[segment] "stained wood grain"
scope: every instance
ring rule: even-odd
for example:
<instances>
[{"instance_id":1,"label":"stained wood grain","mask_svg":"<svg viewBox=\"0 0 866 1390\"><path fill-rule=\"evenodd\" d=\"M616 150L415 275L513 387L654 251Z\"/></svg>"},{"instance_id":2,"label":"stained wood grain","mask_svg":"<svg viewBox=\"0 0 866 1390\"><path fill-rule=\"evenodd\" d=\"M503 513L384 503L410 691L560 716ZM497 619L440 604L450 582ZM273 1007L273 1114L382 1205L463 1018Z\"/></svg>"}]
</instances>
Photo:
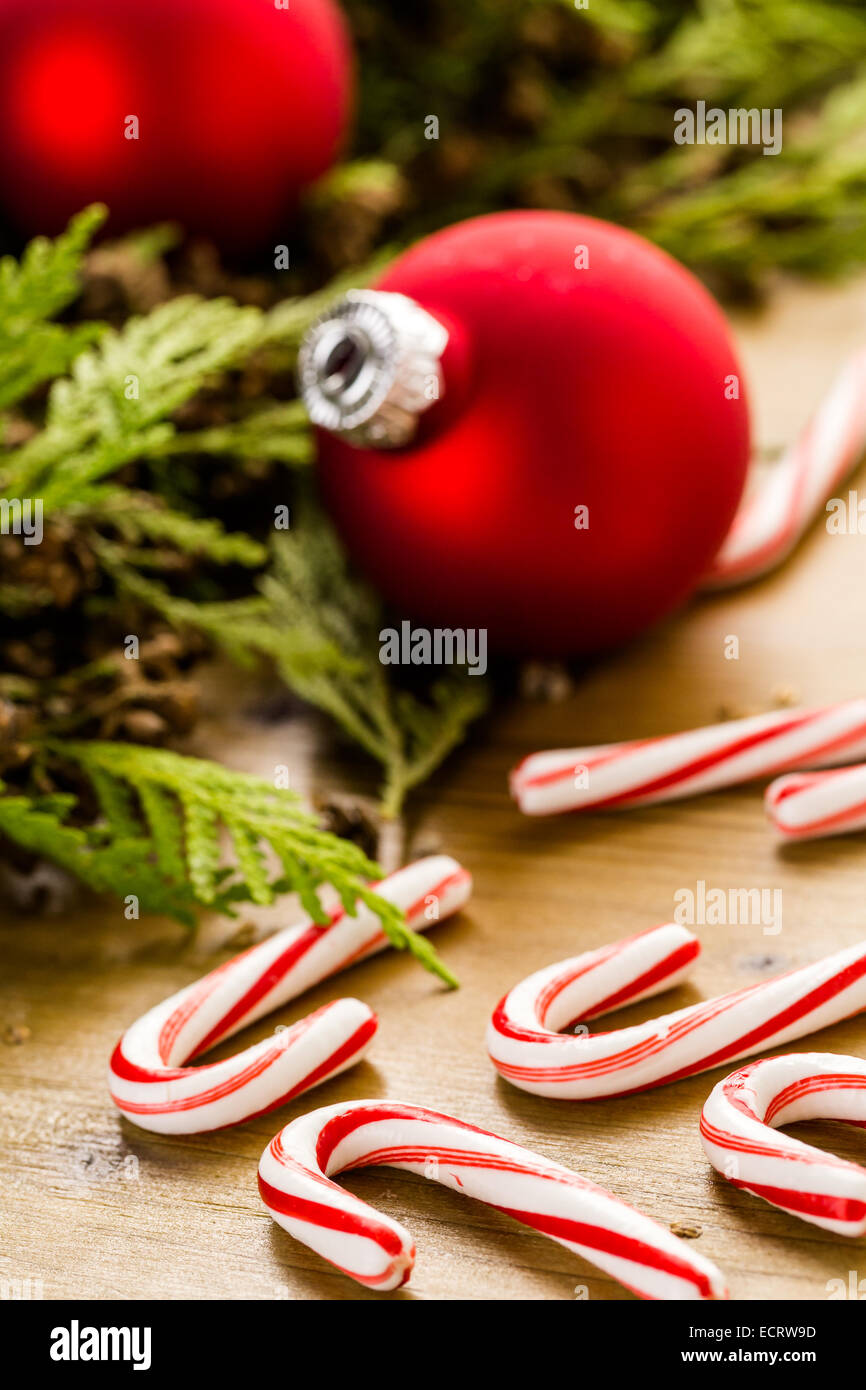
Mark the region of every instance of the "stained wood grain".
<instances>
[{"instance_id":1,"label":"stained wood grain","mask_svg":"<svg viewBox=\"0 0 866 1390\"><path fill-rule=\"evenodd\" d=\"M107 1056L123 1028L145 1009L225 957L225 928L212 923L194 943L164 922L127 923L116 906L88 902L57 921L10 920L0 924L0 1034L24 1040L0 1043L0 1281L36 1279L47 1298L348 1299L371 1298L273 1225L256 1197L257 1157L278 1124L312 1106L351 1097L384 1096L427 1104L507 1135L578 1169L663 1222L699 1226L696 1247L722 1267L737 1298L824 1298L828 1281L866 1267L863 1243L832 1238L730 1188L709 1169L699 1144L697 1122L702 1102L724 1069L631 1099L577 1105L525 1096L494 1077L482 1041L488 1012L507 987L538 966L671 917L680 888L781 888L783 929L771 936L757 926L698 927L704 950L692 983L664 998L668 1008L773 974L865 937L866 836L778 850L765 826L759 792L747 788L645 811L534 822L520 818L506 796L506 776L515 759L536 747L657 734L767 707L778 700L829 701L866 691L866 537L829 537L820 525L783 573L737 595L704 600L635 647L586 672L569 698L558 704L519 702L501 710L418 799L413 830L466 862L477 886L469 911L436 929L437 946L462 980L461 990L449 994L412 962L388 953L319 988L240 1039L246 1042L345 991L367 999L382 1019L369 1061L277 1114L216 1135L173 1140L144 1134L120 1119L107 1098ZM473 1299L628 1298L620 1288L563 1249L446 1189L389 1170L376 1170L350 1178L351 1189L400 1218L417 1236L418 1258L412 1285L392 1298ZM866 280L839 292L784 288L763 318L739 326L763 446L789 439L860 334L866 308ZM269 776L275 763L288 763L299 789L369 788L369 772L315 715L265 725L250 714L255 692L215 674L209 713L194 747ZM814 1047L864 1054L865 1018L836 1026L813 1038ZM855 1158L858 1136L827 1125L802 1127L804 1135ZM728 635L739 637L739 660L724 659ZM622 1012L623 1021L651 1016L651 1004Z\"/></svg>"}]
</instances>

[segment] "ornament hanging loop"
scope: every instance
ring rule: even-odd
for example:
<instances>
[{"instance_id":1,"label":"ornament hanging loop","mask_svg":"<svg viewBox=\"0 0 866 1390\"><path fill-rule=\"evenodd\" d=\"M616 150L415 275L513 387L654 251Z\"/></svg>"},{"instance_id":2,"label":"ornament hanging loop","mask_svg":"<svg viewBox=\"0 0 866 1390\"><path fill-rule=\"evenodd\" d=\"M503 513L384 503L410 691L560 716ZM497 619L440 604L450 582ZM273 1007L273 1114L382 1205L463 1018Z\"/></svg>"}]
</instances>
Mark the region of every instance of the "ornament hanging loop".
<instances>
[{"instance_id":1,"label":"ornament hanging loop","mask_svg":"<svg viewBox=\"0 0 866 1390\"><path fill-rule=\"evenodd\" d=\"M410 442L416 432L420 415L442 396L443 385L440 359L450 336L442 324L407 296L383 291L361 290L351 291L312 324L301 345L298 363L299 389L312 422L363 448L397 448Z\"/></svg>"}]
</instances>

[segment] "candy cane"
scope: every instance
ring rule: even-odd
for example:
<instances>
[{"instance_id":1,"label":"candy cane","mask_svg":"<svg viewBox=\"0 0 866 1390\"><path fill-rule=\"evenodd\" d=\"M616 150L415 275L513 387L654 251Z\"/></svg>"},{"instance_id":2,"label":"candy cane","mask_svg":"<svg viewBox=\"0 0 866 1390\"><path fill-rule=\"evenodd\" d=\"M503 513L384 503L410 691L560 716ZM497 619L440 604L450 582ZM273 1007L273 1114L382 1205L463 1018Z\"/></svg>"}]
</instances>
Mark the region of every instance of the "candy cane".
<instances>
[{"instance_id":1,"label":"candy cane","mask_svg":"<svg viewBox=\"0 0 866 1390\"><path fill-rule=\"evenodd\" d=\"M526 758L511 774L511 791L522 813L535 816L589 809L613 809L670 801L802 767L830 766L866 757L866 699L860 698L821 708L776 711L658 738L589 747L538 752Z\"/></svg>"},{"instance_id":2,"label":"candy cane","mask_svg":"<svg viewBox=\"0 0 866 1390\"><path fill-rule=\"evenodd\" d=\"M703 1109L700 1125L703 1146L711 1165L737 1186L804 1220L840 1235L857 1236L866 1234L866 1168L844 1161L790 1136L775 1133L775 1127L809 1119L835 1119L866 1127L866 1063L861 1058L823 1053L805 1053L762 1059L728 1076L713 1089Z\"/></svg>"},{"instance_id":3,"label":"candy cane","mask_svg":"<svg viewBox=\"0 0 866 1390\"><path fill-rule=\"evenodd\" d=\"M838 486L852 470L866 447L866 351L861 351L848 360L799 439L743 503L704 582L704 588L722 588L745 582L777 566L788 556Z\"/></svg>"},{"instance_id":4,"label":"candy cane","mask_svg":"<svg viewBox=\"0 0 866 1390\"><path fill-rule=\"evenodd\" d=\"M363 1055L378 1024L372 1011L357 999L341 999L328 1004L288 1028L223 1061L195 1067L184 1064L322 980L389 945L378 917L362 903L355 917L337 908L327 926L316 925L307 917L249 949L150 1010L125 1032L111 1058L109 1080L112 1098L122 1113L142 1128L162 1133L195 1133L237 1124L282 1104L352 1065ZM471 877L453 858L432 855L397 871L375 886L378 895L404 909L410 926L419 931L462 907L471 892Z\"/></svg>"},{"instance_id":5,"label":"candy cane","mask_svg":"<svg viewBox=\"0 0 866 1390\"><path fill-rule=\"evenodd\" d=\"M866 828L866 764L834 771L797 774L776 779L767 789L765 796L765 808L775 828L788 839L810 839L846 833Z\"/></svg>"},{"instance_id":6,"label":"candy cane","mask_svg":"<svg viewBox=\"0 0 866 1390\"><path fill-rule=\"evenodd\" d=\"M568 1026L653 995L683 980L700 951L698 939L682 925L666 924L538 971L513 988L498 1005L488 1026L487 1047L496 1070L517 1088L539 1095L577 1100L628 1094L671 1082L815 1031L866 1009L866 941L806 966L644 1023L601 1034L562 1033Z\"/></svg>"},{"instance_id":7,"label":"candy cane","mask_svg":"<svg viewBox=\"0 0 866 1390\"><path fill-rule=\"evenodd\" d=\"M484 1130L419 1106L380 1100L358 1100L318 1109L287 1125L263 1152L259 1169L259 1191L274 1220L290 1234L357 1281L375 1290L392 1290L408 1281L416 1252L410 1232L331 1181L331 1174L381 1163L420 1174L492 1206L586 1258L642 1297L656 1299L708 1299L728 1297L724 1279L714 1266L657 1223L573 1171Z\"/></svg>"}]
</instances>

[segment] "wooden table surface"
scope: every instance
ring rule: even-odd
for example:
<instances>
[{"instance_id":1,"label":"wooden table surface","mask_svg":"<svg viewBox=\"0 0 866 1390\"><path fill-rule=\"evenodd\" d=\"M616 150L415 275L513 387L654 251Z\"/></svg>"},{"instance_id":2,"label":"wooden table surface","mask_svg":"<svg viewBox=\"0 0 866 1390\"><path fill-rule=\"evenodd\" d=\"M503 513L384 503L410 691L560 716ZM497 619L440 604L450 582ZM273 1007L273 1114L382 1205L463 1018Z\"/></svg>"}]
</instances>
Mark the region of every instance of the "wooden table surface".
<instances>
[{"instance_id":1,"label":"wooden table surface","mask_svg":"<svg viewBox=\"0 0 866 1390\"><path fill-rule=\"evenodd\" d=\"M226 957L213 923L192 943L164 921L126 922L115 904L84 904L62 918L3 921L0 1007L0 1295L27 1280L47 1298L373 1298L288 1237L265 1214L256 1192L256 1159L278 1125L314 1106L354 1097L390 1097L432 1106L501 1133L575 1168L661 1221L699 1227L694 1246L726 1271L734 1298L826 1299L828 1281L865 1267L863 1245L824 1234L727 1185L709 1169L696 1126L703 1101L725 1068L634 1098L577 1105L525 1096L495 1077L482 1042L489 1010L506 988L537 967L671 918L680 888L780 888L783 906L782 931L767 935L760 926L697 927L704 947L692 983L663 998L667 1009L801 965L866 936L866 838L854 837L779 850L765 825L759 790L746 788L639 812L534 821L521 818L505 794L509 766L531 749L669 732L784 701L829 702L866 690L866 537L828 535L820 524L783 573L733 596L703 600L643 642L592 670L561 703L516 702L500 710L415 802L414 831L464 861L476 878L470 909L435 929L436 944L461 979L460 991L446 992L411 960L388 953L317 989L244 1036L245 1043L323 1003L339 990L368 1000L382 1022L368 1061L276 1114L219 1134L176 1139L144 1134L120 1118L107 1097L107 1057L123 1028L146 1009ZM419 1252L411 1285L393 1298L630 1298L620 1287L560 1246L451 1191L390 1169L352 1175L347 1185L411 1227ZM762 446L779 445L797 429L866 323L866 280L835 291L783 286L761 318L738 323ZM194 748L271 777L274 762L289 763L300 790L366 787L367 771L316 716L266 724L250 715L251 695L235 683L231 702L214 690ZM864 1054L866 1018L816 1034L808 1046ZM856 1131L812 1124L797 1131L849 1158L859 1151ZM624 1022L652 1016L659 1002L622 1011ZM725 659L727 636L739 638L739 660ZM284 904L269 920L286 922Z\"/></svg>"}]
</instances>

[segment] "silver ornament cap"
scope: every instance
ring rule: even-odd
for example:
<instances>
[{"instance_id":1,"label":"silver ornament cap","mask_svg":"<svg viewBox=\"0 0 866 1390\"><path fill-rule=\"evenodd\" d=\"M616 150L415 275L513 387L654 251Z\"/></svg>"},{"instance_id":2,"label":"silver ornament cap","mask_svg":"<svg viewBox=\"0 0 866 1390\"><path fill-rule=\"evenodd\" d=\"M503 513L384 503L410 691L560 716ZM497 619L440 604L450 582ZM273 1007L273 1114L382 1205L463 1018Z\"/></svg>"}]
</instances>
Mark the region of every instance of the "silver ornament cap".
<instances>
[{"instance_id":1,"label":"silver ornament cap","mask_svg":"<svg viewBox=\"0 0 866 1390\"><path fill-rule=\"evenodd\" d=\"M311 422L361 447L390 448L408 444L416 432L420 415L442 396L443 384L440 359L449 339L446 328L412 299L399 293L355 289L312 323L301 345L298 362L299 389Z\"/></svg>"}]
</instances>

